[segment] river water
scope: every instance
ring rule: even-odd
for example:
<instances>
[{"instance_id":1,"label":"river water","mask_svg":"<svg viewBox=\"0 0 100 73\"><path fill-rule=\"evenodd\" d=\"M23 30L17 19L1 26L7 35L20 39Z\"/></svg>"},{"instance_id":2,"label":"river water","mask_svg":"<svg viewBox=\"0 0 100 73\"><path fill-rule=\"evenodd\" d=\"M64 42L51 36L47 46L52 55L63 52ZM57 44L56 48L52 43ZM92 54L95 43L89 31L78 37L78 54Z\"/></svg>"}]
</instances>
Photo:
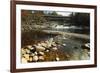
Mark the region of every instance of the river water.
<instances>
[{"instance_id":1,"label":"river water","mask_svg":"<svg viewBox=\"0 0 100 73\"><path fill-rule=\"evenodd\" d=\"M54 38L55 41L63 43L61 44L63 45L59 48L64 50L63 51L67 54L70 54L71 56L70 60L85 60L89 59L89 54L86 54L89 52L85 52L81 46L85 44L90 42L90 39L82 38L81 37L79 38L71 36L67 37L69 36L63 35L65 36L58 36ZM81 34L85 35L84 34L88 36L89 36L89 34L90 30L88 29L81 29L77 28L79 29L75 28L77 29L69 28L71 29L52 29L52 32L54 30L55 31L59 31L71 33Z\"/></svg>"},{"instance_id":2,"label":"river water","mask_svg":"<svg viewBox=\"0 0 100 73\"><path fill-rule=\"evenodd\" d=\"M80 38L72 37L69 36L69 37L65 35L63 37L62 35L58 36L47 35L43 35L42 33L38 35L37 35L37 39L36 37L34 37L36 34L30 33L28 34L24 34L22 38L23 44L24 42L26 45L25 41L26 43L28 39L26 40L25 36L30 34L29 38L30 40L29 42L28 40L28 44L32 44L31 43L30 41L32 40L36 40L36 39L40 40L44 40L43 41L47 39L47 40L51 38L53 38L54 41L59 43L61 44L59 45L63 45L57 48L60 49L60 50L65 52L63 53L70 54L71 55L70 60L88 60L89 58L89 54L86 54L89 52L84 52L83 48L81 46L87 43L89 43L89 39L84 39ZM82 30L84 29L47 29L45 30L59 31L68 32L72 33L85 34L89 36L89 30L88 29L84 31Z\"/></svg>"}]
</instances>

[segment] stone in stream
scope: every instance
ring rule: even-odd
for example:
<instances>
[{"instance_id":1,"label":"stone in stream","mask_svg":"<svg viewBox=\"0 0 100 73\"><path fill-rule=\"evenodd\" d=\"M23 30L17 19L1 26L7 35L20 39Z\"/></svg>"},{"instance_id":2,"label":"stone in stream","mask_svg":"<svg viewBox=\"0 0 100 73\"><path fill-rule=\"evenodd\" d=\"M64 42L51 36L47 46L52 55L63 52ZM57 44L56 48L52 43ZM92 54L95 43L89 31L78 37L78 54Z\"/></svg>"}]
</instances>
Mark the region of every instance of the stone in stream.
<instances>
[{"instance_id":1,"label":"stone in stream","mask_svg":"<svg viewBox=\"0 0 100 73\"><path fill-rule=\"evenodd\" d=\"M27 48L29 49L33 49L31 45L28 45Z\"/></svg>"},{"instance_id":2,"label":"stone in stream","mask_svg":"<svg viewBox=\"0 0 100 73\"><path fill-rule=\"evenodd\" d=\"M31 56L35 56L37 54L33 53L32 52Z\"/></svg>"},{"instance_id":3,"label":"stone in stream","mask_svg":"<svg viewBox=\"0 0 100 73\"><path fill-rule=\"evenodd\" d=\"M27 63L27 62L26 58L22 57L22 61L21 59L22 63Z\"/></svg>"},{"instance_id":4,"label":"stone in stream","mask_svg":"<svg viewBox=\"0 0 100 73\"><path fill-rule=\"evenodd\" d=\"M25 49L25 50L27 54L31 53L29 49Z\"/></svg>"},{"instance_id":5,"label":"stone in stream","mask_svg":"<svg viewBox=\"0 0 100 73\"><path fill-rule=\"evenodd\" d=\"M37 45L35 47L37 52L38 51L45 51L45 48L41 46Z\"/></svg>"},{"instance_id":6,"label":"stone in stream","mask_svg":"<svg viewBox=\"0 0 100 73\"><path fill-rule=\"evenodd\" d=\"M39 57L40 56L43 56L44 54L44 52L38 52Z\"/></svg>"},{"instance_id":7,"label":"stone in stream","mask_svg":"<svg viewBox=\"0 0 100 73\"><path fill-rule=\"evenodd\" d=\"M45 50L45 52L49 52L51 50L46 49L48 50Z\"/></svg>"},{"instance_id":8,"label":"stone in stream","mask_svg":"<svg viewBox=\"0 0 100 73\"><path fill-rule=\"evenodd\" d=\"M56 57L55 60L58 61L61 59L58 57Z\"/></svg>"},{"instance_id":9,"label":"stone in stream","mask_svg":"<svg viewBox=\"0 0 100 73\"><path fill-rule=\"evenodd\" d=\"M81 46L83 50L84 49L88 49L86 50L90 51L90 45L91 44L87 43Z\"/></svg>"},{"instance_id":10,"label":"stone in stream","mask_svg":"<svg viewBox=\"0 0 100 73\"><path fill-rule=\"evenodd\" d=\"M36 50L35 46L32 46L32 45L28 45L26 49L28 51L28 53L32 52L33 54ZM28 50L29 50L29 51Z\"/></svg>"},{"instance_id":11,"label":"stone in stream","mask_svg":"<svg viewBox=\"0 0 100 73\"><path fill-rule=\"evenodd\" d=\"M44 61L44 56L40 56L38 57L39 61Z\"/></svg>"},{"instance_id":12,"label":"stone in stream","mask_svg":"<svg viewBox=\"0 0 100 73\"><path fill-rule=\"evenodd\" d=\"M29 59L29 54L24 54L23 57L25 57L28 62Z\"/></svg>"},{"instance_id":13,"label":"stone in stream","mask_svg":"<svg viewBox=\"0 0 100 73\"><path fill-rule=\"evenodd\" d=\"M36 50L34 53L36 56L38 54Z\"/></svg>"},{"instance_id":14,"label":"stone in stream","mask_svg":"<svg viewBox=\"0 0 100 73\"><path fill-rule=\"evenodd\" d=\"M52 40L47 40L46 42L45 40L46 46L47 44L46 48L50 48L52 44Z\"/></svg>"},{"instance_id":15,"label":"stone in stream","mask_svg":"<svg viewBox=\"0 0 100 73\"><path fill-rule=\"evenodd\" d=\"M36 62L37 62L39 58L38 57L36 54L34 57L33 55L33 61Z\"/></svg>"},{"instance_id":16,"label":"stone in stream","mask_svg":"<svg viewBox=\"0 0 100 73\"><path fill-rule=\"evenodd\" d=\"M30 50L31 53L33 53L37 50L36 49L34 46L33 49Z\"/></svg>"},{"instance_id":17,"label":"stone in stream","mask_svg":"<svg viewBox=\"0 0 100 73\"><path fill-rule=\"evenodd\" d=\"M66 44L61 44L64 46L66 46Z\"/></svg>"},{"instance_id":18,"label":"stone in stream","mask_svg":"<svg viewBox=\"0 0 100 73\"><path fill-rule=\"evenodd\" d=\"M48 45L44 42L42 42L41 45L46 48L47 46Z\"/></svg>"},{"instance_id":19,"label":"stone in stream","mask_svg":"<svg viewBox=\"0 0 100 73\"><path fill-rule=\"evenodd\" d=\"M58 48L56 47L52 47L52 50L56 51Z\"/></svg>"},{"instance_id":20,"label":"stone in stream","mask_svg":"<svg viewBox=\"0 0 100 73\"><path fill-rule=\"evenodd\" d=\"M54 42L52 42L52 46L55 47L58 45Z\"/></svg>"},{"instance_id":21,"label":"stone in stream","mask_svg":"<svg viewBox=\"0 0 100 73\"><path fill-rule=\"evenodd\" d=\"M21 51L22 55L26 54L26 52L24 48L21 48Z\"/></svg>"},{"instance_id":22,"label":"stone in stream","mask_svg":"<svg viewBox=\"0 0 100 73\"><path fill-rule=\"evenodd\" d=\"M32 62L33 61L33 57L31 55L29 58L29 62Z\"/></svg>"}]
</instances>

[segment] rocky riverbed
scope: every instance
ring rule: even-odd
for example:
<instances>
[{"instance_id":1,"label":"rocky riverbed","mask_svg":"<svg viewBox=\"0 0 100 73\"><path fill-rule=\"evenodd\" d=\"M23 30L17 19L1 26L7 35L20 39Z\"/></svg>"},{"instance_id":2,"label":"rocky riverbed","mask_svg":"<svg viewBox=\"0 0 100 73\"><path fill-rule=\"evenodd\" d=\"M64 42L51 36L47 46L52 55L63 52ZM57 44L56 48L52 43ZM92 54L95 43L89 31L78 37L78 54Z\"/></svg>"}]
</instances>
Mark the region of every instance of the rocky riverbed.
<instances>
[{"instance_id":1,"label":"rocky riverbed","mask_svg":"<svg viewBox=\"0 0 100 73\"><path fill-rule=\"evenodd\" d=\"M23 46L22 45L21 52L21 62L24 63L39 62L54 61L63 61L78 60L87 60L90 58L89 54L90 56L89 52L90 48L86 46L85 47L85 43L87 43L87 41L84 42L83 40L80 41L76 39L77 40L73 39L67 37L57 36L56 37L45 39L47 40L36 40L30 44Z\"/></svg>"}]
</instances>

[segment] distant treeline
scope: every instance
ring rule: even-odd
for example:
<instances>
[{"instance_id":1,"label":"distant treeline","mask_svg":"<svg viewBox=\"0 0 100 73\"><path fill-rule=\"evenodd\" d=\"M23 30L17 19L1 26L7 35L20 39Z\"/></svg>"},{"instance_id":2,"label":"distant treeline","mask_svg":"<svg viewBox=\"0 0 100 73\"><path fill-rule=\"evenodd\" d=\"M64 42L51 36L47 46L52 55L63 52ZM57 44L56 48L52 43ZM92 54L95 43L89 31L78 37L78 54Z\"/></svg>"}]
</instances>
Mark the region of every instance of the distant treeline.
<instances>
[{"instance_id":1,"label":"distant treeline","mask_svg":"<svg viewBox=\"0 0 100 73\"><path fill-rule=\"evenodd\" d=\"M49 25L45 23L50 22L43 16L46 15L50 15L59 16L63 16L56 13L58 12L54 11L47 11L49 12L44 11L40 11L32 10L34 11L30 10L22 10L21 12L21 16L22 26L23 24L26 25L34 25L32 24L37 25L43 25L44 24ZM85 27L90 27L90 14L88 13L81 13L75 12L71 12L71 14L69 15L71 18L70 22L71 24L70 25L76 26L84 28Z\"/></svg>"},{"instance_id":2,"label":"distant treeline","mask_svg":"<svg viewBox=\"0 0 100 73\"><path fill-rule=\"evenodd\" d=\"M88 13L72 13L70 16L73 18L71 20L72 24L70 25L73 25L81 27L90 27L90 14Z\"/></svg>"}]
</instances>

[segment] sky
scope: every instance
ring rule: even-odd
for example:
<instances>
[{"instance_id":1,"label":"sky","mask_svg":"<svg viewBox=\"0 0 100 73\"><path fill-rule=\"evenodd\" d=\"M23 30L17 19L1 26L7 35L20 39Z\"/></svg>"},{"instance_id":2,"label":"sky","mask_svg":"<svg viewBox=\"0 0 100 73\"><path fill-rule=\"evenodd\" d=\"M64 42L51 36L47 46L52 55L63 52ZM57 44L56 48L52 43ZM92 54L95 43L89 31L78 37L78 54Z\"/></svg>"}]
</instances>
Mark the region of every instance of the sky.
<instances>
[{"instance_id":1,"label":"sky","mask_svg":"<svg viewBox=\"0 0 100 73\"><path fill-rule=\"evenodd\" d=\"M56 11L57 14L64 16L68 16L72 13L70 12L66 12ZM52 11L43 11L46 13L52 13ZM31 12L34 13L34 11Z\"/></svg>"},{"instance_id":2,"label":"sky","mask_svg":"<svg viewBox=\"0 0 100 73\"><path fill-rule=\"evenodd\" d=\"M68 16L72 13L70 12L57 12L57 14L64 16Z\"/></svg>"}]
</instances>

